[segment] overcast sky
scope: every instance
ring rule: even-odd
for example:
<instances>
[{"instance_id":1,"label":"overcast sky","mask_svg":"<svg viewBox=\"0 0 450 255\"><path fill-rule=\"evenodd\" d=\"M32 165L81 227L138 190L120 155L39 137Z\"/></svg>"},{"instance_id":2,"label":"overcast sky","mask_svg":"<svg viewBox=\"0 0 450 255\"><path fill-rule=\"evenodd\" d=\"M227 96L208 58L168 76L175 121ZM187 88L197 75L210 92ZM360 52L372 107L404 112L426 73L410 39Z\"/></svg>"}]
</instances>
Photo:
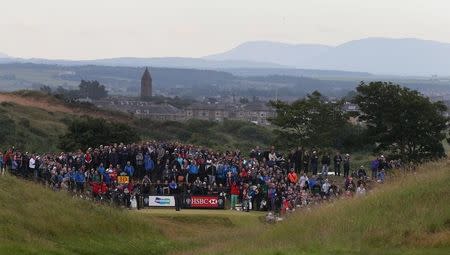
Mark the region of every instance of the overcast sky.
<instances>
[{"instance_id":1,"label":"overcast sky","mask_svg":"<svg viewBox=\"0 0 450 255\"><path fill-rule=\"evenodd\" d=\"M89 59L127 56L140 57L162 57L167 56L198 57L227 50L243 42L253 40L265 40L295 43L315 43L335 45L351 40L369 37L391 37L395 38L414 37L445 42L450 42L450 1L445 0L271 0L117 0L0 0L0 52L17 57L63 58L68 59Z\"/></svg>"}]
</instances>

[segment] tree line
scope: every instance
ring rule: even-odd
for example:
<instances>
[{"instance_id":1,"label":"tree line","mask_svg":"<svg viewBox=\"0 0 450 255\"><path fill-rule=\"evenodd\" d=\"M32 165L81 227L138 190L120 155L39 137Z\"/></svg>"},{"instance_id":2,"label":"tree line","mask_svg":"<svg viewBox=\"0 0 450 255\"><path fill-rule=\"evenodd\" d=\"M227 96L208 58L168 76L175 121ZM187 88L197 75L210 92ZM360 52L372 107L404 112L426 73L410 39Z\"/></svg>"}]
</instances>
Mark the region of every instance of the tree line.
<instances>
[{"instance_id":1,"label":"tree line","mask_svg":"<svg viewBox=\"0 0 450 255\"><path fill-rule=\"evenodd\" d=\"M67 89L60 86L53 91L50 86L42 86L39 91L49 94L53 94L58 95L63 97L67 100L71 101L82 98L87 98L95 100L108 97L108 92L105 86L101 84L96 80L88 81L90 80L81 80L80 85L79 83L78 89Z\"/></svg>"},{"instance_id":2,"label":"tree line","mask_svg":"<svg viewBox=\"0 0 450 255\"><path fill-rule=\"evenodd\" d=\"M310 148L325 148L337 150L348 150L357 151L368 150L389 155L391 158L400 159L405 162L420 162L442 158L446 156L443 143L447 142L448 119L445 115L447 108L442 102L433 102L428 98L422 95L418 91L387 82L372 82L368 84L361 82L352 96L352 101L360 108L356 111L351 112L343 111L345 100L330 101L317 91L303 98L291 103L279 101L272 101L271 105L275 108L277 115L269 121L275 126L271 140L266 142L278 145L287 149L301 145ZM88 119L81 121L74 121L69 127L69 131L62 139L61 145L66 149L82 148L110 142L132 142L140 139L137 130L129 125L122 124L118 125L92 119Z\"/></svg>"},{"instance_id":3,"label":"tree line","mask_svg":"<svg viewBox=\"0 0 450 255\"><path fill-rule=\"evenodd\" d=\"M271 102L278 115L270 121L279 128L275 130L279 140L286 144L300 144L308 147L340 149L344 147L370 148L377 153L385 153L394 158L407 162L420 162L442 158L446 156L443 144L446 140L449 119L445 115L447 108L442 102L433 102L428 98L422 95L417 91L388 82L372 82L368 84L361 82L357 88L352 101L359 106L359 110L354 112L346 112L342 110L344 100L333 102L325 99L319 92L315 92L302 99L289 103L278 101ZM357 119L359 125L354 125L349 122L350 117Z\"/></svg>"}]
</instances>

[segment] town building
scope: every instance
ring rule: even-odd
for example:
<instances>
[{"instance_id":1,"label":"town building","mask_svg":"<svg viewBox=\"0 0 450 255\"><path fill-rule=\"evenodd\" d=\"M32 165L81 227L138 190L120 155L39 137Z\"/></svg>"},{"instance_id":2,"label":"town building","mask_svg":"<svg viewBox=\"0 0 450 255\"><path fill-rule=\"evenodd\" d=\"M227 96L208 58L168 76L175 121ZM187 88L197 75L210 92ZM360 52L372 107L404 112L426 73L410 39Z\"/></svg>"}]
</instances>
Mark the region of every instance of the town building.
<instances>
[{"instance_id":1,"label":"town building","mask_svg":"<svg viewBox=\"0 0 450 255\"><path fill-rule=\"evenodd\" d=\"M275 110L263 102L253 102L255 103L243 104L227 104L219 103L213 104L201 103L197 103L189 106L185 108L186 115L186 119L197 119L213 121L233 120L237 120L248 121L260 125L269 125L269 118L275 117Z\"/></svg>"},{"instance_id":2,"label":"town building","mask_svg":"<svg viewBox=\"0 0 450 255\"><path fill-rule=\"evenodd\" d=\"M147 118L155 120L162 120L181 121L185 120L185 111L184 111L166 103L158 104L146 101L140 101L133 98L106 98L108 99L99 100L95 101L95 105L100 108L123 112L131 114L139 118Z\"/></svg>"},{"instance_id":3,"label":"town building","mask_svg":"<svg viewBox=\"0 0 450 255\"><path fill-rule=\"evenodd\" d=\"M148 99L152 97L152 78L148 69L149 68L146 68L142 76L141 81L141 96L140 94L142 100Z\"/></svg>"}]
</instances>

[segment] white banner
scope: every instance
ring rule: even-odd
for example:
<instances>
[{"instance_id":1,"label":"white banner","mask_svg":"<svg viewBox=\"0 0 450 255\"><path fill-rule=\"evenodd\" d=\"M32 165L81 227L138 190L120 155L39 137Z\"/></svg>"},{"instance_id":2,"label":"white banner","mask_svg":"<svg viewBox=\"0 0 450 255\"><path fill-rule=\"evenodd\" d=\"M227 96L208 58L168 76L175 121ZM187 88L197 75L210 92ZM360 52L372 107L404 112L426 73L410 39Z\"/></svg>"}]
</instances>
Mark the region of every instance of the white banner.
<instances>
[{"instance_id":1,"label":"white banner","mask_svg":"<svg viewBox=\"0 0 450 255\"><path fill-rule=\"evenodd\" d=\"M175 205L175 201L174 196L149 196L149 206L168 207L174 207Z\"/></svg>"}]
</instances>

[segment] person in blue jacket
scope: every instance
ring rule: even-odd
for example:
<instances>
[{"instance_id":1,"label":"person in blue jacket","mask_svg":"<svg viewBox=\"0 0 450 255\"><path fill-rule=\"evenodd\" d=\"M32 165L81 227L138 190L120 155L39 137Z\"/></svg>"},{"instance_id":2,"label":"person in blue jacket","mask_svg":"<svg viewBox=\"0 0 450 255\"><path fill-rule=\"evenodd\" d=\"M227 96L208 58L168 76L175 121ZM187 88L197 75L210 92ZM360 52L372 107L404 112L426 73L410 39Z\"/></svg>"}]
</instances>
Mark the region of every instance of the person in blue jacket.
<instances>
[{"instance_id":1,"label":"person in blue jacket","mask_svg":"<svg viewBox=\"0 0 450 255\"><path fill-rule=\"evenodd\" d=\"M196 175L198 174L199 169L197 165L196 166L195 161L192 161L188 168L189 170L189 174Z\"/></svg>"},{"instance_id":2,"label":"person in blue jacket","mask_svg":"<svg viewBox=\"0 0 450 255\"><path fill-rule=\"evenodd\" d=\"M134 168L131 164L130 161L127 161L127 163L124 168L124 171L130 178L133 177L134 172Z\"/></svg>"},{"instance_id":3,"label":"person in blue jacket","mask_svg":"<svg viewBox=\"0 0 450 255\"><path fill-rule=\"evenodd\" d=\"M191 161L189 167L188 165L189 181L191 182L196 179L198 174L199 170L198 166L195 163L195 161Z\"/></svg>"},{"instance_id":4,"label":"person in blue jacket","mask_svg":"<svg viewBox=\"0 0 450 255\"><path fill-rule=\"evenodd\" d=\"M144 167L148 175L154 168L154 161L153 161L148 153L147 152L144 156Z\"/></svg>"},{"instance_id":5,"label":"person in blue jacket","mask_svg":"<svg viewBox=\"0 0 450 255\"><path fill-rule=\"evenodd\" d=\"M224 185L225 183L226 177L226 173L225 168L223 164L219 164L217 167L216 178L218 183L220 183Z\"/></svg>"},{"instance_id":6,"label":"person in blue jacket","mask_svg":"<svg viewBox=\"0 0 450 255\"><path fill-rule=\"evenodd\" d=\"M75 179L77 193L81 193L80 194L84 193L85 176L83 171L77 170L74 173L74 181Z\"/></svg>"}]
</instances>

